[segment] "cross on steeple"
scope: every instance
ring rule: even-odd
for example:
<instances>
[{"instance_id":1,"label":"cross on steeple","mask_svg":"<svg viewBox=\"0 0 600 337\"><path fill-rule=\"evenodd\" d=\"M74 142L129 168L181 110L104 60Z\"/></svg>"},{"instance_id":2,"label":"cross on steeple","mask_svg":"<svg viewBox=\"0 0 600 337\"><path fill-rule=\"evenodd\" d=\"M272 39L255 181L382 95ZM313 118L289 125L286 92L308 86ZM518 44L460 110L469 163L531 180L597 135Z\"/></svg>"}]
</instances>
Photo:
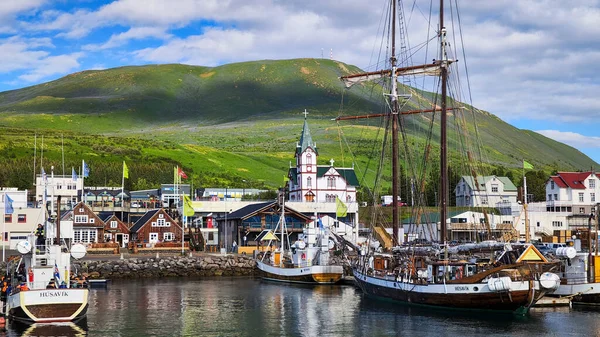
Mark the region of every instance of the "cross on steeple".
<instances>
[{"instance_id":1,"label":"cross on steeple","mask_svg":"<svg viewBox=\"0 0 600 337\"><path fill-rule=\"evenodd\" d=\"M305 117L306 120L308 114L308 113L309 112L305 109L303 113Z\"/></svg>"},{"instance_id":2,"label":"cross on steeple","mask_svg":"<svg viewBox=\"0 0 600 337\"><path fill-rule=\"evenodd\" d=\"M330 163L333 168L334 163L334 159L332 159L334 158L330 159Z\"/></svg>"}]
</instances>

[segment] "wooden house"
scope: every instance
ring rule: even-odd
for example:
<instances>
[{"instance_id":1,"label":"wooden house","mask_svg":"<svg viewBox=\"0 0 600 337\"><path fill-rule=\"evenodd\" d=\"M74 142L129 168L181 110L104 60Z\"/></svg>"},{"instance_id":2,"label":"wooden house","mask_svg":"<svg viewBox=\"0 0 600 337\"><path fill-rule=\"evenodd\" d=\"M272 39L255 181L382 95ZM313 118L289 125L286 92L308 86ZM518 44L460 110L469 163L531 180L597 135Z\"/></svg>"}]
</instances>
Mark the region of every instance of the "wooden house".
<instances>
[{"instance_id":1,"label":"wooden house","mask_svg":"<svg viewBox=\"0 0 600 337\"><path fill-rule=\"evenodd\" d=\"M118 218L115 214L110 212L100 213L99 216L104 223L104 242L118 242L120 247L127 247L130 237L130 232L129 228L125 222Z\"/></svg>"},{"instance_id":2,"label":"wooden house","mask_svg":"<svg viewBox=\"0 0 600 337\"><path fill-rule=\"evenodd\" d=\"M140 243L154 244L160 242L181 242L183 231L182 227L174 221L164 209L155 209L147 212L131 227L130 232L132 237L132 241Z\"/></svg>"},{"instance_id":3,"label":"wooden house","mask_svg":"<svg viewBox=\"0 0 600 337\"><path fill-rule=\"evenodd\" d=\"M73 243L94 243L101 242L104 236L104 223L100 217L94 213L90 207L82 202L78 202L71 212L73 224Z\"/></svg>"}]
</instances>

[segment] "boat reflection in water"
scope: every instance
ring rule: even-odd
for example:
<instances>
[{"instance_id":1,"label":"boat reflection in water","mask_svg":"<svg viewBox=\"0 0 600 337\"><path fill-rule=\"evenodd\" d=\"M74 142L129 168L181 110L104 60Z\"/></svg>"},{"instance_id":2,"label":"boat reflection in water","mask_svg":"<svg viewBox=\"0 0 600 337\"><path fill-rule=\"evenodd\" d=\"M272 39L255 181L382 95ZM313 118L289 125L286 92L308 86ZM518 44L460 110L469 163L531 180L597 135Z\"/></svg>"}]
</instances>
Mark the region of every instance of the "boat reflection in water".
<instances>
[{"instance_id":1,"label":"boat reflection in water","mask_svg":"<svg viewBox=\"0 0 600 337\"><path fill-rule=\"evenodd\" d=\"M36 323L32 324L22 323L14 320L9 323L7 327L8 336L28 336L45 337L58 336L73 337L88 336L88 326L86 317L76 322L48 323Z\"/></svg>"}]
</instances>

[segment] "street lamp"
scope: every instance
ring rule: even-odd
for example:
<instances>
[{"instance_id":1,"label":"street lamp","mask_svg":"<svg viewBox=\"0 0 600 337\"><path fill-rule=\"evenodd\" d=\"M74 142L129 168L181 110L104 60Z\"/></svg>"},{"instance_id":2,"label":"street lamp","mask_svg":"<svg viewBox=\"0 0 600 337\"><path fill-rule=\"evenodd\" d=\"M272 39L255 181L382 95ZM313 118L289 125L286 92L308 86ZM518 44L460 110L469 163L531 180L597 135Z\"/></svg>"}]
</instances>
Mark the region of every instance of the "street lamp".
<instances>
[{"instance_id":1,"label":"street lamp","mask_svg":"<svg viewBox=\"0 0 600 337\"><path fill-rule=\"evenodd\" d=\"M243 192L241 198L241 200L243 200L245 195L245 187L247 182L246 180L242 180L244 184L243 187Z\"/></svg>"}]
</instances>

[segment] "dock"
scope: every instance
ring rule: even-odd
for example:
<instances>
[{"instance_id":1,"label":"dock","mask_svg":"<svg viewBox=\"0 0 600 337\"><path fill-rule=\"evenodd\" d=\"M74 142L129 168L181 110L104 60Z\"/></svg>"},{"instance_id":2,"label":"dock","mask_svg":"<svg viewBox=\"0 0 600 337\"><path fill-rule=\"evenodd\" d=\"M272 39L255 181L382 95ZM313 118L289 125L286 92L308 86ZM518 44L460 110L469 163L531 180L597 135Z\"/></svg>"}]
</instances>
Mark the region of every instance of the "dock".
<instances>
[{"instance_id":1,"label":"dock","mask_svg":"<svg viewBox=\"0 0 600 337\"><path fill-rule=\"evenodd\" d=\"M570 307L572 306L570 297L552 297L544 296L533 306L536 307Z\"/></svg>"}]
</instances>

